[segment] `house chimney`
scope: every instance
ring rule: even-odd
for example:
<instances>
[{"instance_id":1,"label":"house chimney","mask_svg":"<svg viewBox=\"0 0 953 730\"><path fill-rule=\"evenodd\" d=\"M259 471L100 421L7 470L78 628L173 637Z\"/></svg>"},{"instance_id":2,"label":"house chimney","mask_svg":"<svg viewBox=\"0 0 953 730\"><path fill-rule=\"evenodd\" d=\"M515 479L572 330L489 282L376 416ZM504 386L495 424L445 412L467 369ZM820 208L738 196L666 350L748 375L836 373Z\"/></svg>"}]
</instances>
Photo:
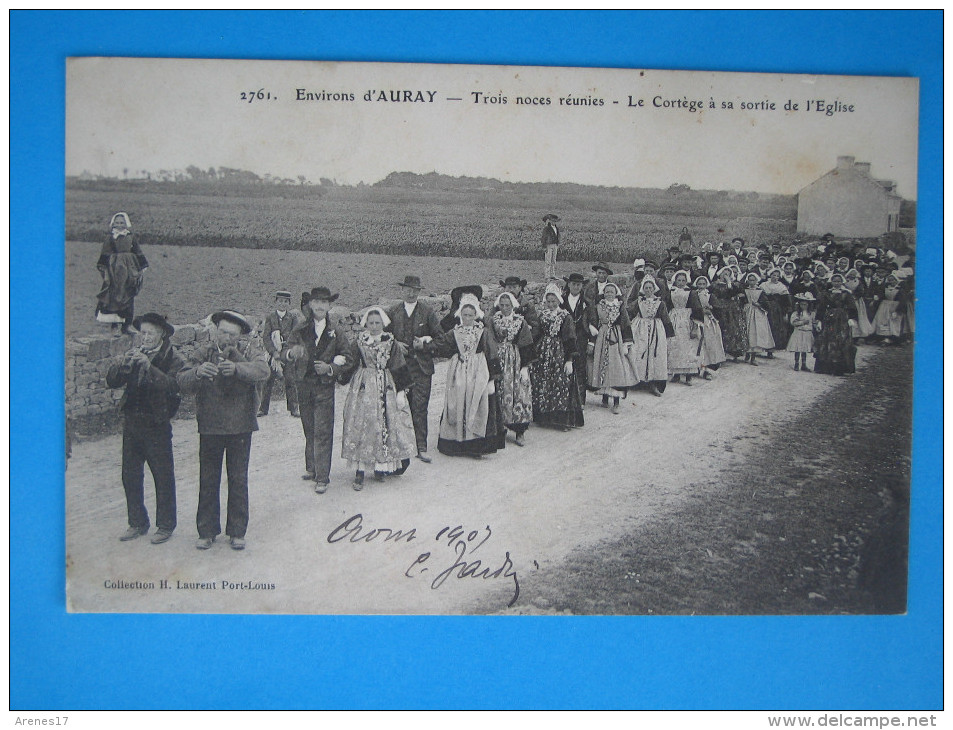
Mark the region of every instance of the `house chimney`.
<instances>
[{"instance_id":1,"label":"house chimney","mask_svg":"<svg viewBox=\"0 0 953 730\"><path fill-rule=\"evenodd\" d=\"M853 167L859 172L866 175L870 175L870 162L857 162Z\"/></svg>"},{"instance_id":2,"label":"house chimney","mask_svg":"<svg viewBox=\"0 0 953 730\"><path fill-rule=\"evenodd\" d=\"M854 164L855 158L852 156L837 156L837 169L850 169Z\"/></svg>"}]
</instances>

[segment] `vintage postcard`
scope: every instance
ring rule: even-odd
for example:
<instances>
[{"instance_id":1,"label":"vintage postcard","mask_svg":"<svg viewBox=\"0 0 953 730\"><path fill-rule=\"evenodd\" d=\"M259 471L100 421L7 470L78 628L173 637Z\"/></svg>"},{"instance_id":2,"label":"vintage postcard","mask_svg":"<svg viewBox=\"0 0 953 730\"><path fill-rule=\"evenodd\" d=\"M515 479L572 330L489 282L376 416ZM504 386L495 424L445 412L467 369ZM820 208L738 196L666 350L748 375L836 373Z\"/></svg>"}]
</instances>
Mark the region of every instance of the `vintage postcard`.
<instances>
[{"instance_id":1,"label":"vintage postcard","mask_svg":"<svg viewBox=\"0 0 953 730\"><path fill-rule=\"evenodd\" d=\"M906 612L915 295L918 79L616 69L71 57L66 64L65 341L67 603L74 612L341 614L894 614Z\"/></svg>"}]
</instances>

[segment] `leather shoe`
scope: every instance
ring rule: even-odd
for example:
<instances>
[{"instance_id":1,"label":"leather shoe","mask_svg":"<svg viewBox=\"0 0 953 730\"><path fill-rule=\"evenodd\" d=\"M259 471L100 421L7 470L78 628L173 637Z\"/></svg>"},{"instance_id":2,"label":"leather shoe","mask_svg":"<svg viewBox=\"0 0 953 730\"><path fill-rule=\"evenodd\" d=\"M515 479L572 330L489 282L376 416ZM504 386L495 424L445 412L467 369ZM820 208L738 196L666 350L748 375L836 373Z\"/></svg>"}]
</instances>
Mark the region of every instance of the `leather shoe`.
<instances>
[{"instance_id":1,"label":"leather shoe","mask_svg":"<svg viewBox=\"0 0 953 730\"><path fill-rule=\"evenodd\" d=\"M302 474L301 479L304 480L308 481L312 481L316 478L315 477L314 473L310 472L305 472L307 473Z\"/></svg>"},{"instance_id":2,"label":"leather shoe","mask_svg":"<svg viewBox=\"0 0 953 730\"><path fill-rule=\"evenodd\" d=\"M329 485L329 481L316 481L314 490L316 494L324 494L328 489Z\"/></svg>"},{"instance_id":3,"label":"leather shoe","mask_svg":"<svg viewBox=\"0 0 953 730\"><path fill-rule=\"evenodd\" d=\"M245 541L243 537L234 536L230 538L230 545L233 550L243 550L245 547Z\"/></svg>"},{"instance_id":4,"label":"leather shoe","mask_svg":"<svg viewBox=\"0 0 953 730\"><path fill-rule=\"evenodd\" d=\"M432 458L425 452L418 452L417 458L425 463L432 463Z\"/></svg>"},{"instance_id":5,"label":"leather shoe","mask_svg":"<svg viewBox=\"0 0 953 730\"><path fill-rule=\"evenodd\" d=\"M204 538L199 537L196 543L196 548L200 550L207 550L211 548L214 541L214 537Z\"/></svg>"},{"instance_id":6,"label":"leather shoe","mask_svg":"<svg viewBox=\"0 0 953 730\"><path fill-rule=\"evenodd\" d=\"M120 536L119 541L128 541L136 539L142 535L147 534L149 527L142 528L134 527L129 527L124 534Z\"/></svg>"},{"instance_id":7,"label":"leather shoe","mask_svg":"<svg viewBox=\"0 0 953 730\"><path fill-rule=\"evenodd\" d=\"M161 544L168 541L172 535L172 531L168 530L158 529L150 540L151 544Z\"/></svg>"},{"instance_id":8,"label":"leather shoe","mask_svg":"<svg viewBox=\"0 0 953 730\"><path fill-rule=\"evenodd\" d=\"M291 417L300 418L300 413L299 409L292 409L290 412Z\"/></svg>"}]
</instances>

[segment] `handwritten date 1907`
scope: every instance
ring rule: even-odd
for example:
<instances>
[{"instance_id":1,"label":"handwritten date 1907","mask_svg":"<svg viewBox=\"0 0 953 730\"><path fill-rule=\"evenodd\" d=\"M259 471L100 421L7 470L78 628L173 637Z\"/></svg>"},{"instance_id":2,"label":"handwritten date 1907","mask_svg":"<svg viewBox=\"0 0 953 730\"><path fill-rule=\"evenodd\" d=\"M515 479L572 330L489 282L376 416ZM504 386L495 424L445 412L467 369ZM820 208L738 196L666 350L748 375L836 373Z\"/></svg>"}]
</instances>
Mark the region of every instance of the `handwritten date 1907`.
<instances>
[{"instance_id":1,"label":"handwritten date 1907","mask_svg":"<svg viewBox=\"0 0 953 730\"><path fill-rule=\"evenodd\" d=\"M514 593L507 606L514 606L520 593L518 576L508 550L499 565L486 565L479 559L471 559L472 555L490 539L492 531L489 525L482 529L466 530L461 524L454 527L446 526L439 530L434 537L439 549L448 548L452 551L452 563L438 572L430 583L432 591L438 589L451 577L489 580L501 578L514 580ZM329 543L347 542L351 543L392 542L410 542L418 538L416 528L405 530L386 528L366 529L363 524L363 515L359 513L350 517L331 531L326 538ZM430 570L432 565L444 556L434 555L430 550L419 554L403 574L408 578L417 577ZM439 564L433 570L443 565Z\"/></svg>"}]
</instances>

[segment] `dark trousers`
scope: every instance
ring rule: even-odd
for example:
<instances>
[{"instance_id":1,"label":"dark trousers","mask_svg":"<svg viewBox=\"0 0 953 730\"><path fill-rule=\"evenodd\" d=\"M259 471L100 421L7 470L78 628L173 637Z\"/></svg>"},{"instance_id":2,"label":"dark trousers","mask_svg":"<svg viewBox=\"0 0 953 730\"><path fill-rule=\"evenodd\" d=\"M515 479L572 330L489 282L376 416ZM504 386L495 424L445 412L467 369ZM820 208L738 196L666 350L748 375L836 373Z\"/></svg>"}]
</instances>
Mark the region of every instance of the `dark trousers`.
<instances>
[{"instance_id":1,"label":"dark trousers","mask_svg":"<svg viewBox=\"0 0 953 730\"><path fill-rule=\"evenodd\" d=\"M316 481L325 483L329 482L333 442L334 409L335 385L320 384L315 380L305 379L299 382L298 392L300 413L305 439L305 462L307 472L313 474Z\"/></svg>"},{"instance_id":2,"label":"dark trousers","mask_svg":"<svg viewBox=\"0 0 953 730\"><path fill-rule=\"evenodd\" d=\"M432 375L422 371L417 363L408 359L407 363L412 380L412 385L409 392L409 404L415 433L418 452L426 452L428 448L428 417L432 383Z\"/></svg>"},{"instance_id":3,"label":"dark trousers","mask_svg":"<svg viewBox=\"0 0 953 730\"><path fill-rule=\"evenodd\" d=\"M279 377L283 378L287 406L289 413L298 409L298 403L297 386L295 381L290 372L291 368L286 366L284 375L279 375L273 371L268 379L263 386L259 409L259 413L266 414L269 412L270 403L274 384Z\"/></svg>"},{"instance_id":4,"label":"dark trousers","mask_svg":"<svg viewBox=\"0 0 953 730\"><path fill-rule=\"evenodd\" d=\"M582 347L582 354L577 354L573 359L574 382L579 394L580 403L584 405L586 401L588 378L588 357L586 353L586 349Z\"/></svg>"},{"instance_id":5,"label":"dark trousers","mask_svg":"<svg viewBox=\"0 0 953 730\"><path fill-rule=\"evenodd\" d=\"M200 460L200 478L198 507L196 521L199 538L212 538L221 533L220 510L220 492L222 463L224 455L228 484L226 534L230 537L245 537L248 520L248 471L251 443L251 432L241 434L217 435L200 434L199 456Z\"/></svg>"},{"instance_id":6,"label":"dark trousers","mask_svg":"<svg viewBox=\"0 0 953 730\"><path fill-rule=\"evenodd\" d=\"M159 529L173 531L176 526L176 499L171 424L167 423L157 426L145 425L127 420L123 432L122 459L122 480L126 498L129 526L145 531L151 526L144 502L144 464L148 464L153 477L156 495L156 525Z\"/></svg>"}]
</instances>

